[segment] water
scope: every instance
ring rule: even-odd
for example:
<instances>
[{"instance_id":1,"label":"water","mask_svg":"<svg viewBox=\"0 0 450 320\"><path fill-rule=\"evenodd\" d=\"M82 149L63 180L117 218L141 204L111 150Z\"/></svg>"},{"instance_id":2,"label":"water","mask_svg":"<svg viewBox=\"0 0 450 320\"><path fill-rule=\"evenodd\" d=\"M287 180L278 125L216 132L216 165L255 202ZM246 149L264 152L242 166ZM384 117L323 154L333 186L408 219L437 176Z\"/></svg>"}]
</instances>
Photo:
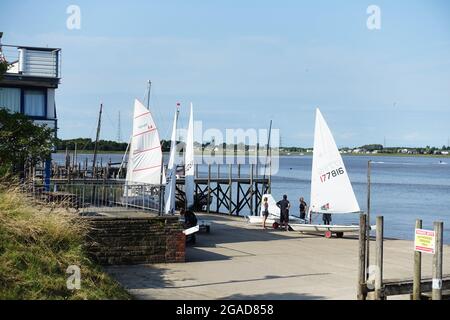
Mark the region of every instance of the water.
<instances>
[{"instance_id":1,"label":"water","mask_svg":"<svg viewBox=\"0 0 450 320\"><path fill-rule=\"evenodd\" d=\"M450 243L450 163L449 158L374 156L376 157L356 156L345 156L344 161L360 206L362 210L366 210L367 196L367 161L373 160L372 167L371 210L372 224L374 224L376 215L383 215L385 219L385 236L403 239L413 239L415 220L419 218L423 220L424 228L432 230L434 221L444 221L444 243ZM312 156L288 156L280 158L280 170L272 179L272 193L276 199L280 199L283 194L287 194L293 206L292 213L297 214L299 197L303 196L308 204L310 196L310 181L312 161ZM333 223L359 223L358 215L333 215ZM123 155L119 154L99 154L97 159L102 160L105 165L110 160L114 162L121 162ZM64 154L55 154L53 159L60 163L64 162ZM207 172L207 165L201 165L199 169L201 176L205 176ZM80 163L87 157L92 163L92 155L79 155ZM228 174L225 166L222 170L223 175ZM321 217L317 217L316 222L321 223ZM243 169L242 174L247 174Z\"/></svg>"},{"instance_id":2,"label":"water","mask_svg":"<svg viewBox=\"0 0 450 320\"><path fill-rule=\"evenodd\" d=\"M419 218L423 220L424 228L433 229L433 221L444 221L444 243L450 243L450 165L446 164L449 160L444 158L414 157L400 157L378 156L374 157L358 156L345 156L344 161L357 198L362 210L367 210L367 162L373 159L371 179L371 222L375 224L375 216L383 215L385 219L385 236L403 239L413 239L415 220ZM294 206L298 208L298 198L302 195L309 204L310 182L312 156L293 157L295 156L280 158L280 172L273 177L272 192L277 199L287 194ZM333 215L333 223L358 223L358 215ZM317 221L321 223L320 216Z\"/></svg>"}]
</instances>

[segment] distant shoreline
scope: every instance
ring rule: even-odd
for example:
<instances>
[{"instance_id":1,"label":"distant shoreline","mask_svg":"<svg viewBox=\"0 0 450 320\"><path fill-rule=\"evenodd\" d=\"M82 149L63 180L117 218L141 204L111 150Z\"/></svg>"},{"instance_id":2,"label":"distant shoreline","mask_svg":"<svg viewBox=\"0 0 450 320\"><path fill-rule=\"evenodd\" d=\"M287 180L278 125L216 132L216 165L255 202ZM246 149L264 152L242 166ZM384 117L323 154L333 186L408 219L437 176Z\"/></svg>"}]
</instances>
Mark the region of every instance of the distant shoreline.
<instances>
[{"instance_id":1,"label":"distant shoreline","mask_svg":"<svg viewBox=\"0 0 450 320\"><path fill-rule=\"evenodd\" d=\"M370 153L369 154L363 153L346 153L344 154L340 154L344 157L353 156L380 157L381 156L404 157L415 157L438 158L450 158L450 155L445 155L423 154L414 154L392 153L378 153L374 154ZM292 153L280 152L279 156L293 157L294 156L312 156L312 153ZM240 156L249 155L253 156L256 154L252 153L239 152L231 154L223 154L226 156ZM124 151L98 151L98 154L124 154ZM77 152L78 155L84 155L93 154L93 150L86 150L80 151L79 149ZM55 153L60 154L65 154L67 150L59 150ZM68 150L69 154L74 154L75 150ZM209 156L212 154L209 152L205 152L204 156ZM260 153L261 158L265 156L265 153ZM201 153L195 153L196 156L201 156ZM168 153L167 151L163 153ZM218 156L221 154L217 154Z\"/></svg>"}]
</instances>

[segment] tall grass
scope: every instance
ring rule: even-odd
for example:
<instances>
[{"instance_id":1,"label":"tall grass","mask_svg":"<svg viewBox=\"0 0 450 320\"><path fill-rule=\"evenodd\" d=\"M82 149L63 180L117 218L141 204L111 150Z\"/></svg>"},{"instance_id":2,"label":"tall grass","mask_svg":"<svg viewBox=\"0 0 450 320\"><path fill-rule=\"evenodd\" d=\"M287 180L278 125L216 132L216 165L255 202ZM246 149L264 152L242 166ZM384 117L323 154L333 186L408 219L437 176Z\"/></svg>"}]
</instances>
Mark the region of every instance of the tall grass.
<instances>
[{"instance_id":1,"label":"tall grass","mask_svg":"<svg viewBox=\"0 0 450 320\"><path fill-rule=\"evenodd\" d=\"M42 299L130 299L129 294L87 257L83 251L83 244L86 228L82 221L64 209L37 205L9 184L6 186L3 178L0 182L0 299L25 299L29 300ZM66 273L67 268L73 265L79 266L81 270L81 289L72 291L67 288L67 280L70 275Z\"/></svg>"}]
</instances>

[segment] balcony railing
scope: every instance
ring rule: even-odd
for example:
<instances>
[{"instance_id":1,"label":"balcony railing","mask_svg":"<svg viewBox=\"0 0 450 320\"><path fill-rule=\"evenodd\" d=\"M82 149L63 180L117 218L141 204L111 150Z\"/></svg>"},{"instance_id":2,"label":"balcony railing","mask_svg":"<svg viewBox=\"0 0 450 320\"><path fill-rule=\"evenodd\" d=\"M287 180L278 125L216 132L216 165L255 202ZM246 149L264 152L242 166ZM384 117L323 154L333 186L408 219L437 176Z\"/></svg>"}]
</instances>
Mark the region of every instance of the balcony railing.
<instances>
[{"instance_id":1,"label":"balcony railing","mask_svg":"<svg viewBox=\"0 0 450 320\"><path fill-rule=\"evenodd\" d=\"M9 75L18 75L35 77L54 78L61 78L60 69L61 58L60 49L49 48L29 47L6 45L1 45L0 49L3 56L9 64L6 74Z\"/></svg>"}]
</instances>

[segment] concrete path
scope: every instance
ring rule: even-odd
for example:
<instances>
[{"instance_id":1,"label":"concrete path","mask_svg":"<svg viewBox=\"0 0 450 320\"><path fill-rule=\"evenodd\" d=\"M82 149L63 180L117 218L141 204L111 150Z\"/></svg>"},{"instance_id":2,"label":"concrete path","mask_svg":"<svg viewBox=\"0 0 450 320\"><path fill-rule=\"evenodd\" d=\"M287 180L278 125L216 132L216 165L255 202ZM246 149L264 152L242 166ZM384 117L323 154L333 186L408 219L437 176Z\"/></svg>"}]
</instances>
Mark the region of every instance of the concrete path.
<instances>
[{"instance_id":1,"label":"concrete path","mask_svg":"<svg viewBox=\"0 0 450 320\"><path fill-rule=\"evenodd\" d=\"M138 299L271 299L356 299L358 240L351 236L341 239L326 239L322 237L270 230L263 230L259 227L246 224L242 218L210 215L199 215L199 219L212 221L211 234L202 234L197 236L197 244L186 249L186 264L166 264L131 266L118 266L108 267L107 271L114 277ZM388 239L385 243L385 278L400 278L412 276L413 260L413 242ZM444 253L444 274L450 273L450 247L446 245ZM423 259L423 276L431 275L431 256L425 255ZM373 245L372 253L376 250Z\"/></svg>"}]
</instances>

